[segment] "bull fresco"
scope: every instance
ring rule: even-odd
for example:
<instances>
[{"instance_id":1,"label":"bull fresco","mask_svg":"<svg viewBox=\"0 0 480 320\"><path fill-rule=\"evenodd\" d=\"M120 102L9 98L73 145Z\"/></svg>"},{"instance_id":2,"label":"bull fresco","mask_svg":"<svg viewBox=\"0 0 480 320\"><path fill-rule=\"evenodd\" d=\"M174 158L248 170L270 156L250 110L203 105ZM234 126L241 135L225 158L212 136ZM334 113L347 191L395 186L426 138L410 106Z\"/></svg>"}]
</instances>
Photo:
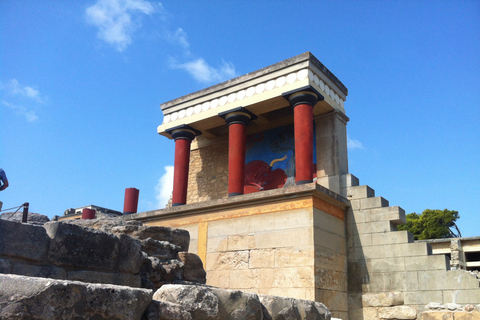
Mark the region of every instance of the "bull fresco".
<instances>
[{"instance_id":1,"label":"bull fresco","mask_svg":"<svg viewBox=\"0 0 480 320\"><path fill-rule=\"evenodd\" d=\"M266 190L276 189L295 184L295 154L294 125L294 124L276 128L248 136L246 140L245 180L244 191L245 194ZM314 151L314 163L316 163L316 156Z\"/></svg>"}]
</instances>

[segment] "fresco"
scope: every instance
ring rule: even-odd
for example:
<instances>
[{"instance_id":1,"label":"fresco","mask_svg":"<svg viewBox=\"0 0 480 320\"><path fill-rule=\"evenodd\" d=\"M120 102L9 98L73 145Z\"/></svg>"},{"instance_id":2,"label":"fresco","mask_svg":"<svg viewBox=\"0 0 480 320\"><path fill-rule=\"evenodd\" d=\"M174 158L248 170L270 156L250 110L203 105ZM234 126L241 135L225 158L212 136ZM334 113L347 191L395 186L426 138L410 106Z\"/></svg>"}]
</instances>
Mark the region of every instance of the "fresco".
<instances>
[{"instance_id":1,"label":"fresco","mask_svg":"<svg viewBox=\"0 0 480 320\"><path fill-rule=\"evenodd\" d=\"M244 194L280 188L288 186L295 185L295 158L294 127L292 123L291 125L276 128L259 133L247 136L246 143L245 177ZM314 164L316 162L316 155L314 151ZM315 151L315 140L314 142L314 149Z\"/></svg>"}]
</instances>

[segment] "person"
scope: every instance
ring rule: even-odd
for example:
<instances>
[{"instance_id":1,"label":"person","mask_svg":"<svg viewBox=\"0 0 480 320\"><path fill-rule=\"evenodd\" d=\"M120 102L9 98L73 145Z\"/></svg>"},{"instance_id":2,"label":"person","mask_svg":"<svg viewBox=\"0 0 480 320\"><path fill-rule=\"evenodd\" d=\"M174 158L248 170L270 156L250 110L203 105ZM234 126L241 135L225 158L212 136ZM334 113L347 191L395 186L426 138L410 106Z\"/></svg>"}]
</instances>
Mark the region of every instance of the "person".
<instances>
[{"instance_id":1,"label":"person","mask_svg":"<svg viewBox=\"0 0 480 320\"><path fill-rule=\"evenodd\" d=\"M0 180L2 184L0 187L0 191L4 190L5 189L9 186L8 180L4 171L1 167L0 170ZM1 211L3 204L2 200L1 202L0 200L0 211Z\"/></svg>"},{"instance_id":2,"label":"person","mask_svg":"<svg viewBox=\"0 0 480 320\"><path fill-rule=\"evenodd\" d=\"M0 187L0 191L2 191L6 189L9 185L9 183L4 170L1 167L0 170L0 178L2 185Z\"/></svg>"}]
</instances>

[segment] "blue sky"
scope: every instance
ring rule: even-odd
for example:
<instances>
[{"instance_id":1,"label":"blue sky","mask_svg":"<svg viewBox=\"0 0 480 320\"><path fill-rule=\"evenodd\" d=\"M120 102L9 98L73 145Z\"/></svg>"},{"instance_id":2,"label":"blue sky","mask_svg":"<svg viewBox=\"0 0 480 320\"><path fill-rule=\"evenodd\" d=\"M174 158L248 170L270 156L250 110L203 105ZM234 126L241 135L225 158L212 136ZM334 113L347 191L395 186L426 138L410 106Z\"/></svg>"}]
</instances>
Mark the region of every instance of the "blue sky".
<instances>
[{"instance_id":1,"label":"blue sky","mask_svg":"<svg viewBox=\"0 0 480 320\"><path fill-rule=\"evenodd\" d=\"M458 223L463 236L480 236L480 213L477 202L480 185L480 129L480 1L167 1L160 3L143 0L79 1L5 1L0 1L0 140L0 167L5 168L11 186L0 194L5 209L29 202L31 211L50 216L61 215L67 209L93 204L122 211L125 187L140 188L139 211L158 209L166 202L174 152L173 142L157 134L156 129L162 122L161 103L306 52L310 51L350 89L345 108L350 120L348 127L350 172L376 190L376 194L405 209L407 213L446 208L459 211L461 217Z\"/></svg>"}]
</instances>

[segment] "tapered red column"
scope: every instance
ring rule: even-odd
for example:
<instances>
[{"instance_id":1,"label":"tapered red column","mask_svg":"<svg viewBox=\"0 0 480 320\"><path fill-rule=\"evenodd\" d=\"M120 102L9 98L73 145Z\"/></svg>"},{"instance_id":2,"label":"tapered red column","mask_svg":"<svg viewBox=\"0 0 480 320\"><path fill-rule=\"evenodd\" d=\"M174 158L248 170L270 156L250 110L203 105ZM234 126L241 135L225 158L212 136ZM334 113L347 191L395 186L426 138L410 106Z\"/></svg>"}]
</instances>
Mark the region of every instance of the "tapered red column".
<instances>
[{"instance_id":1,"label":"tapered red column","mask_svg":"<svg viewBox=\"0 0 480 320\"><path fill-rule=\"evenodd\" d=\"M195 138L196 132L192 129L188 129L184 127L184 128L173 130L171 134L175 141L174 177L172 201L172 206L177 206L186 204L187 197L188 177L189 171L190 149L191 141Z\"/></svg>"},{"instance_id":2,"label":"tapered red column","mask_svg":"<svg viewBox=\"0 0 480 320\"><path fill-rule=\"evenodd\" d=\"M300 91L289 96L289 100L294 110L294 125L295 147L295 163L296 169L295 180L297 185L313 182L313 109L318 99L318 95L309 91Z\"/></svg>"},{"instance_id":3,"label":"tapered red column","mask_svg":"<svg viewBox=\"0 0 480 320\"><path fill-rule=\"evenodd\" d=\"M220 114L220 116L225 117L225 120L229 127L229 154L228 187L228 196L230 197L244 194L245 168L245 154L246 132L246 126L254 115L243 108L240 108L228 113Z\"/></svg>"}]
</instances>

